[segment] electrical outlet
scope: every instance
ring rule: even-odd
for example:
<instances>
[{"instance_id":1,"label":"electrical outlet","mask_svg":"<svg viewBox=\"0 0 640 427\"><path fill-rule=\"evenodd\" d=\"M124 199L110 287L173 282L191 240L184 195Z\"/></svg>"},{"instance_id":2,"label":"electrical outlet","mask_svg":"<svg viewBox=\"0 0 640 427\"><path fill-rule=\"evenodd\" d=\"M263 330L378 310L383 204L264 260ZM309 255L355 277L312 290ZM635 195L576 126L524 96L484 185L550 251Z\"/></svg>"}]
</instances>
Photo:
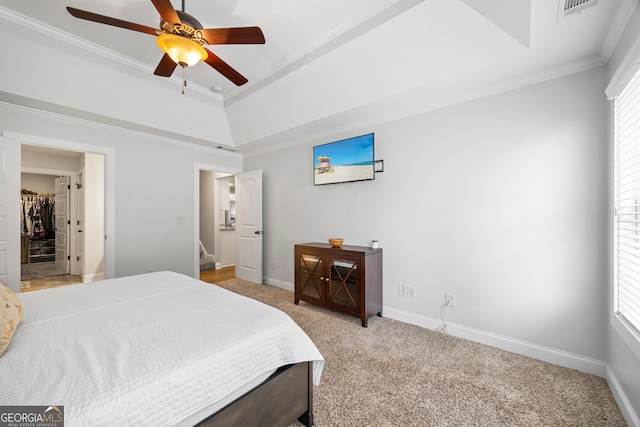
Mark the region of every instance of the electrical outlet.
<instances>
[{"instance_id":1,"label":"electrical outlet","mask_svg":"<svg viewBox=\"0 0 640 427\"><path fill-rule=\"evenodd\" d=\"M411 299L415 298L414 297L414 288L410 286L407 286L406 290L407 292L407 297Z\"/></svg>"},{"instance_id":2,"label":"electrical outlet","mask_svg":"<svg viewBox=\"0 0 640 427\"><path fill-rule=\"evenodd\" d=\"M455 307L455 295L450 293L445 293L445 305L449 307Z\"/></svg>"},{"instance_id":3,"label":"electrical outlet","mask_svg":"<svg viewBox=\"0 0 640 427\"><path fill-rule=\"evenodd\" d=\"M402 297L405 297L406 295L406 289L405 285L398 285L398 295Z\"/></svg>"}]
</instances>

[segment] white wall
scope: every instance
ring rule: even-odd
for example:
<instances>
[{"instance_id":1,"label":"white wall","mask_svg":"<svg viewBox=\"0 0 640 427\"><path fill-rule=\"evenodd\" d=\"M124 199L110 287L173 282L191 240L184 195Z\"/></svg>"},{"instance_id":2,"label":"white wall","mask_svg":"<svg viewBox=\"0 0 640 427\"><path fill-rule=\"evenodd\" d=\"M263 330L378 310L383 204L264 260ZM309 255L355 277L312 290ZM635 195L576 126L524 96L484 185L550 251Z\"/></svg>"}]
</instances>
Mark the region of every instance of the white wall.
<instances>
[{"instance_id":1,"label":"white wall","mask_svg":"<svg viewBox=\"0 0 640 427\"><path fill-rule=\"evenodd\" d=\"M21 162L22 166L30 169L49 170L53 169L57 171L70 171L77 172L82 166L83 161L81 156L72 157L34 151L22 152ZM56 185L52 184L54 188L54 190Z\"/></svg>"},{"instance_id":2,"label":"white wall","mask_svg":"<svg viewBox=\"0 0 640 427\"><path fill-rule=\"evenodd\" d=\"M111 178L115 181L114 195L115 218L106 218L115 222L115 233L106 237L115 241L114 275L119 276L142 273L152 270L172 270L193 276L196 260L193 255L196 251L194 239L194 169L196 163L209 164L222 170L242 170L242 159L240 155L220 150L213 150L109 127L38 112L0 103L0 131L24 134L77 144L110 148L114 154L114 176L107 170L107 184ZM186 224L177 224L177 216L186 217ZM15 204L18 211L19 199L16 194Z\"/></svg>"},{"instance_id":3,"label":"white wall","mask_svg":"<svg viewBox=\"0 0 640 427\"><path fill-rule=\"evenodd\" d=\"M21 189L27 189L27 190L40 193L43 192L51 194L55 194L55 179L58 176L27 173L21 173Z\"/></svg>"},{"instance_id":4,"label":"white wall","mask_svg":"<svg viewBox=\"0 0 640 427\"><path fill-rule=\"evenodd\" d=\"M607 151L605 127L604 70L598 69L363 130L375 132L377 159L384 159L384 170L374 181L314 187L312 183L312 145L328 142L323 140L245 159L245 170L264 169L264 268L269 282L293 284L293 244L310 241L324 241L331 236L344 236L346 244L365 245L377 238L384 251L384 315L424 325L439 317L445 291L457 294L457 307L446 312L448 322L515 342L524 342L599 364L605 360L606 316L606 207ZM398 284L415 287L414 300L398 296Z\"/></svg>"}]
</instances>

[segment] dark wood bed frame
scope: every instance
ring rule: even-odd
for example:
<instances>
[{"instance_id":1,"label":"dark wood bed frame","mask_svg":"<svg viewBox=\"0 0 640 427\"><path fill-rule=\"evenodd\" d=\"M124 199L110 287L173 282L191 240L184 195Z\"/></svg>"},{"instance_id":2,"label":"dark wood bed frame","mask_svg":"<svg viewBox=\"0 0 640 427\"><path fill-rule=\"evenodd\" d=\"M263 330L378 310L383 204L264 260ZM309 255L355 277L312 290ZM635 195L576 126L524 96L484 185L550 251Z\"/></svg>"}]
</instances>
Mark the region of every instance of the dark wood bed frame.
<instances>
[{"instance_id":1,"label":"dark wood bed frame","mask_svg":"<svg viewBox=\"0 0 640 427\"><path fill-rule=\"evenodd\" d=\"M267 427L288 426L297 420L309 427L313 425L313 362L304 362L297 364L284 366L280 368L264 382L252 390L201 422L196 426L217 427L250 427L262 426Z\"/></svg>"}]
</instances>

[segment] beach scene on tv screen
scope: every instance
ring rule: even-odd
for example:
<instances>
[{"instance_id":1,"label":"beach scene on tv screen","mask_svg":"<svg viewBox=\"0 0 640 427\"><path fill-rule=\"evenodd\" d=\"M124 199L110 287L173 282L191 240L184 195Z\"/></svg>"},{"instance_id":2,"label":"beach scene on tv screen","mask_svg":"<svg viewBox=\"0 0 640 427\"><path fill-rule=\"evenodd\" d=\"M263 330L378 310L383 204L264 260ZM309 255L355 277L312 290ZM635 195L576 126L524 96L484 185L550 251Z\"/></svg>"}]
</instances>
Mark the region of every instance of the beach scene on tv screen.
<instances>
[{"instance_id":1,"label":"beach scene on tv screen","mask_svg":"<svg viewBox=\"0 0 640 427\"><path fill-rule=\"evenodd\" d=\"M357 137L314 147L314 181L315 185L355 181L366 180L370 180L374 178L373 139L373 134L368 134Z\"/></svg>"}]
</instances>

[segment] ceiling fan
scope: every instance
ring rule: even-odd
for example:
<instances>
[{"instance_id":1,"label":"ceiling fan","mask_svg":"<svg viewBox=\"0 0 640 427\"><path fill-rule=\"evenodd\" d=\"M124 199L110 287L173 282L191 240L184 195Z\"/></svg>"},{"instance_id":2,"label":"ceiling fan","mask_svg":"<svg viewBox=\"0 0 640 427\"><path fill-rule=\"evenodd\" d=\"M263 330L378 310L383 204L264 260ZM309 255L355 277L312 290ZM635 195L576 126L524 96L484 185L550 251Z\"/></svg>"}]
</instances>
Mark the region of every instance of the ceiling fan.
<instances>
[{"instance_id":1,"label":"ceiling fan","mask_svg":"<svg viewBox=\"0 0 640 427\"><path fill-rule=\"evenodd\" d=\"M170 77L178 64L184 69L202 60L238 86L245 84L248 80L238 72L203 45L228 44L265 44L265 39L260 27L245 27L204 29L198 20L184 11L184 0L182 0L182 11L174 9L170 0L150 0L161 16L160 29L156 29L146 26L70 7L66 7L70 14L77 18L157 36L157 42L159 46L165 53L154 72L158 76ZM186 87L186 78L183 83Z\"/></svg>"}]
</instances>

